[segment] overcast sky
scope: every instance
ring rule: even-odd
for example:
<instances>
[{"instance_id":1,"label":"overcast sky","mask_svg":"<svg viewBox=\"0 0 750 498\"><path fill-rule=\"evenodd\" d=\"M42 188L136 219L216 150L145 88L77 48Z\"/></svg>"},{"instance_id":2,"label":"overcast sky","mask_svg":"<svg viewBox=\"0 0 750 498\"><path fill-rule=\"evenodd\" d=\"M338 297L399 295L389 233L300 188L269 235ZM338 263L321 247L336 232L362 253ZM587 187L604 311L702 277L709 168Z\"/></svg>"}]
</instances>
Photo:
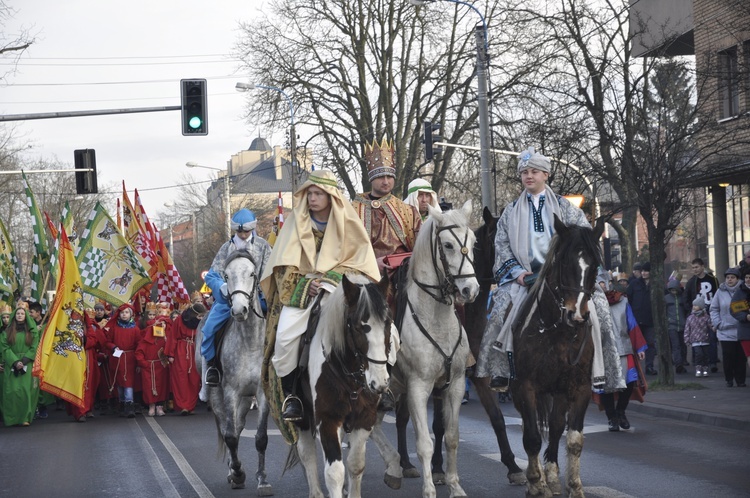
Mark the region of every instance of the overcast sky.
<instances>
[{"instance_id":1,"label":"overcast sky","mask_svg":"<svg viewBox=\"0 0 750 498\"><path fill-rule=\"evenodd\" d=\"M208 82L209 133L207 137L182 137L179 111L23 121L16 123L17 133L32 142L31 157L56 158L73 166L73 149L92 148L96 150L99 184L125 181L128 189L138 188L148 213L153 217L178 191L175 187L183 173L193 173L199 180L209 180L216 172L185 168L185 162L194 161L203 165L224 168L231 155L249 146L253 138L261 134L274 146L284 141L283 133L257 129L247 125L240 117L246 97L234 90L235 82L248 80L239 71L239 62L230 58L238 38L240 21L249 21L260 16L264 7L263 0L171 0L115 2L98 0L6 0L7 5L18 11L5 27L8 39L23 26L35 35L36 41L21 59L15 75L10 75L0 94L0 115L102 109L170 106L179 105L179 80L183 78L206 78ZM111 203L119 192L112 192Z\"/></svg>"}]
</instances>

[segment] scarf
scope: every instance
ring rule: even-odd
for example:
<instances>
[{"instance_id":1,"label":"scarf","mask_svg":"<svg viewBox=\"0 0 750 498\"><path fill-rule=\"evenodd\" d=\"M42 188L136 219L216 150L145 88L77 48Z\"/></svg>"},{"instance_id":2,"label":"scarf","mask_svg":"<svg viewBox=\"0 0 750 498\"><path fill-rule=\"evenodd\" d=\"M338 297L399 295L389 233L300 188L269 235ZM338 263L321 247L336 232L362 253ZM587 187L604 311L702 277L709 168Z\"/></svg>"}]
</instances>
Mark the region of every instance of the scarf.
<instances>
[{"instance_id":1,"label":"scarf","mask_svg":"<svg viewBox=\"0 0 750 498\"><path fill-rule=\"evenodd\" d=\"M530 213L526 190L524 190L512 208L513 209L509 223L509 241L512 252L519 264L527 271L531 270L531 266L529 256L529 241L530 237L528 231ZM557 215L561 219L561 211L556 195L549 186L545 185L544 196L544 208L551 223L554 218L553 215ZM553 228L551 225L548 229L553 233Z\"/></svg>"}]
</instances>

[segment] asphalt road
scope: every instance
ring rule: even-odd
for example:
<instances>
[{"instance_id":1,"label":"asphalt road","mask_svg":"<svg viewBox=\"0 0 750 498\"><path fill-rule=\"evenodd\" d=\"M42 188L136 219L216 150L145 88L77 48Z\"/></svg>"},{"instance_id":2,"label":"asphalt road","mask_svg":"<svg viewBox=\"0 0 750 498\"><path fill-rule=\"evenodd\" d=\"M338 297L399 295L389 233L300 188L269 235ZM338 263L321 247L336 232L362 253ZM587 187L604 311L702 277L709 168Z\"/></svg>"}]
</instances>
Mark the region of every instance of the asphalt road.
<instances>
[{"instance_id":1,"label":"asphalt road","mask_svg":"<svg viewBox=\"0 0 750 498\"><path fill-rule=\"evenodd\" d=\"M257 463L253 438L256 412L252 412L239 450L248 475L247 490L231 490L226 481L227 466L217 455L217 438L212 414L202 404L193 416L139 417L132 419L98 417L84 424L75 423L61 412L50 411L50 419L37 421L28 428L14 427L0 428L0 496L111 497L228 497L255 496L253 476ZM581 469L585 493L590 497L750 497L750 474L747 469L750 453L750 432L730 430L636 413L629 413L633 430L609 434L604 415L592 404L587 416ZM500 464L496 442L479 403L474 400L462 407L459 471L462 486L470 497L524 497L526 488L508 485L505 467ZM277 497L307 497L307 486L301 466L281 475L288 449L272 423L272 429L267 457L268 478ZM420 479L405 479L401 491L390 490L382 481L384 466L373 444L368 444L367 465L363 482L363 495L381 498L418 496L422 493ZM511 405L503 405L512 448L521 467L526 465L521 439L520 419ZM395 443L395 429L392 417L386 417L386 433ZM448 489L440 485L437 496L448 497ZM417 466L418 459L413 454L412 461ZM413 435L409 446L414 451Z\"/></svg>"}]
</instances>

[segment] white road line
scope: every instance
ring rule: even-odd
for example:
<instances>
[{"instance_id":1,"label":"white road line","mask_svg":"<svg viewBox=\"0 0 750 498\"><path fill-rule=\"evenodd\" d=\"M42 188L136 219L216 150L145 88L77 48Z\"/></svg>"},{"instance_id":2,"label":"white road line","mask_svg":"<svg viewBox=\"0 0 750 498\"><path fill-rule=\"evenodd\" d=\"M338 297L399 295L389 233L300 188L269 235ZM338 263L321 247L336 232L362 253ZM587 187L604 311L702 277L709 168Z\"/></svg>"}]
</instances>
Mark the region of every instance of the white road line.
<instances>
[{"instance_id":1,"label":"white road line","mask_svg":"<svg viewBox=\"0 0 750 498\"><path fill-rule=\"evenodd\" d=\"M243 430L240 435L242 437L255 437L257 430L244 429ZM272 430L267 430L267 435L270 436L281 436L281 434L280 430L276 429L270 429Z\"/></svg>"},{"instance_id":2,"label":"white road line","mask_svg":"<svg viewBox=\"0 0 750 498\"><path fill-rule=\"evenodd\" d=\"M200 498L215 498L212 493L194 471L183 455L174 444L155 420L149 416L144 418L149 424L159 439L170 454L180 470L196 492Z\"/></svg>"},{"instance_id":3,"label":"white road line","mask_svg":"<svg viewBox=\"0 0 750 498\"><path fill-rule=\"evenodd\" d=\"M602 486L584 486L583 489L586 495L594 495L598 497L605 498L637 498L631 495L623 493L614 489Z\"/></svg>"},{"instance_id":4,"label":"white road line","mask_svg":"<svg viewBox=\"0 0 750 498\"><path fill-rule=\"evenodd\" d=\"M154 475L162 492L163 496L171 498L179 498L180 496L170 479L152 447L139 424L135 424L141 434L137 439L145 455L150 468L151 468Z\"/></svg>"}]
</instances>

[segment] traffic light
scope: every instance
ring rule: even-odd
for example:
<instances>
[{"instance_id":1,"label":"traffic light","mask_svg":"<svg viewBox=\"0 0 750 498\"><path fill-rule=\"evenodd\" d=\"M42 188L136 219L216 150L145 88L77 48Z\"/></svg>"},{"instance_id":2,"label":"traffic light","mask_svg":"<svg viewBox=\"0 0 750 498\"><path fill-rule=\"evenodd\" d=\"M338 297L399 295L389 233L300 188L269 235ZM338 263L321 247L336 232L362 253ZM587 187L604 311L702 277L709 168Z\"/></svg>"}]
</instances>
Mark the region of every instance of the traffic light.
<instances>
[{"instance_id":1,"label":"traffic light","mask_svg":"<svg viewBox=\"0 0 750 498\"><path fill-rule=\"evenodd\" d=\"M424 121L424 132L423 139L425 155L425 160L428 162L433 160L434 155L442 153L442 147L433 145L436 142L440 142L443 138L439 135L434 134L440 130L440 124L433 124L429 121Z\"/></svg>"},{"instance_id":2,"label":"traffic light","mask_svg":"<svg viewBox=\"0 0 750 498\"><path fill-rule=\"evenodd\" d=\"M181 112L182 134L186 136L196 135L200 136L204 136L208 134L207 109L207 83L205 79L183 79L181 82Z\"/></svg>"},{"instance_id":3,"label":"traffic light","mask_svg":"<svg viewBox=\"0 0 750 498\"><path fill-rule=\"evenodd\" d=\"M94 149L80 149L74 151L74 162L76 171L75 175L76 183L76 194L93 194L98 193L95 151ZM92 171L77 171L90 169Z\"/></svg>"}]
</instances>

